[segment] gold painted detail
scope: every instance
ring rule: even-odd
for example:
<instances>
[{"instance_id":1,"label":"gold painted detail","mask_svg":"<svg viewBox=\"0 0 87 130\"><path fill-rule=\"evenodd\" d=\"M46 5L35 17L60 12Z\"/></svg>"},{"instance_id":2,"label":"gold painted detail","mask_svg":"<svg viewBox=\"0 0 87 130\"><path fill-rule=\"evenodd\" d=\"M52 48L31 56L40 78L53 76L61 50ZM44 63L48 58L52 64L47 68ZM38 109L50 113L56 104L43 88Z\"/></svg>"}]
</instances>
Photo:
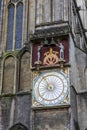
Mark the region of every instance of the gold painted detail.
<instances>
[{"instance_id":1,"label":"gold painted detail","mask_svg":"<svg viewBox=\"0 0 87 130\"><path fill-rule=\"evenodd\" d=\"M57 63L58 63L59 59L57 54L59 53L57 51L53 51L52 47L51 49L50 47L49 51L45 52L44 54L45 58L43 60L43 64L46 65L53 65Z\"/></svg>"},{"instance_id":2,"label":"gold painted detail","mask_svg":"<svg viewBox=\"0 0 87 130\"><path fill-rule=\"evenodd\" d=\"M33 74L33 79L37 77L39 76L37 75L39 75L37 71L34 71Z\"/></svg>"}]
</instances>

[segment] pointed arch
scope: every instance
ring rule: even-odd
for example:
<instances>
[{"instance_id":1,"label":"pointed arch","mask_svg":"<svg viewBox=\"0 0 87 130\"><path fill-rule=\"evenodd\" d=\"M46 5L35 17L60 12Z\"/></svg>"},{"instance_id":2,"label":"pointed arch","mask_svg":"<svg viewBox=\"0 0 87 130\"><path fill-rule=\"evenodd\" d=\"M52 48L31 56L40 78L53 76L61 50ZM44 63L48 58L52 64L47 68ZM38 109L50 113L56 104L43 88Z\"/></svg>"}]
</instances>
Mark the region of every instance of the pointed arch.
<instances>
[{"instance_id":1,"label":"pointed arch","mask_svg":"<svg viewBox=\"0 0 87 130\"><path fill-rule=\"evenodd\" d=\"M14 89L14 85L15 81L14 82L15 70L15 62L16 62L14 57L11 55L10 55L4 59L3 68L3 80L2 93L13 93Z\"/></svg>"},{"instance_id":2,"label":"pointed arch","mask_svg":"<svg viewBox=\"0 0 87 130\"><path fill-rule=\"evenodd\" d=\"M20 50L18 56L18 58L19 60L26 51L30 53L30 46L26 45L24 46L26 47L24 47Z\"/></svg>"},{"instance_id":3,"label":"pointed arch","mask_svg":"<svg viewBox=\"0 0 87 130\"><path fill-rule=\"evenodd\" d=\"M19 70L19 83L18 87L19 85L18 91L30 91L31 87L31 76L30 61L30 55L29 48L25 47L26 48L23 48L20 52L18 56L19 60L19 66L18 64L19 68L18 66Z\"/></svg>"},{"instance_id":4,"label":"pointed arch","mask_svg":"<svg viewBox=\"0 0 87 130\"><path fill-rule=\"evenodd\" d=\"M6 50L9 51L16 49L16 50L21 49L22 45L22 41L23 37L22 38L23 31L22 27L23 29L23 11L24 13L23 6L23 1L21 0L11 0L10 2L9 0L8 9L8 18L7 31L6 46Z\"/></svg>"},{"instance_id":5,"label":"pointed arch","mask_svg":"<svg viewBox=\"0 0 87 130\"><path fill-rule=\"evenodd\" d=\"M16 124L9 129L10 130L28 130L28 128L22 124L21 123L17 123L19 124Z\"/></svg>"}]
</instances>

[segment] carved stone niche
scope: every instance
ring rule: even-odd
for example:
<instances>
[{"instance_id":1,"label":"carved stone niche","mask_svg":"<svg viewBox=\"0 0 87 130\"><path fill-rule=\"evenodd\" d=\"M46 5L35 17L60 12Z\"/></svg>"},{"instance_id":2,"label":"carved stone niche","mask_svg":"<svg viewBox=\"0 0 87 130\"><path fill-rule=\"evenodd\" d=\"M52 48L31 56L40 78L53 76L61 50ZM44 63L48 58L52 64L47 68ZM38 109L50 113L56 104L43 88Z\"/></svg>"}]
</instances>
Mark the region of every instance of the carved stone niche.
<instances>
[{"instance_id":1,"label":"carved stone niche","mask_svg":"<svg viewBox=\"0 0 87 130\"><path fill-rule=\"evenodd\" d=\"M25 126L20 123L18 124L17 124L11 127L9 130L28 130Z\"/></svg>"}]
</instances>

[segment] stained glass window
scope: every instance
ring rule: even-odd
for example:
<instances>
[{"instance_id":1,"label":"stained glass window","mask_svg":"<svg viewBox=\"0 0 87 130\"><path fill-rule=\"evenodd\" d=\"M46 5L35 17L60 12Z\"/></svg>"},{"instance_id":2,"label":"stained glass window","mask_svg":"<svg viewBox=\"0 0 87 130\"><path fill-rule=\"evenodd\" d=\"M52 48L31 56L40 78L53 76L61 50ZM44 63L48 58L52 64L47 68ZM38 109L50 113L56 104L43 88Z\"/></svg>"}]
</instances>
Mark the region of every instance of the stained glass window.
<instances>
[{"instance_id":1,"label":"stained glass window","mask_svg":"<svg viewBox=\"0 0 87 130\"><path fill-rule=\"evenodd\" d=\"M16 22L16 34L15 45L15 49L20 49L21 48L22 40L22 29L23 15L23 4L21 2L17 5L17 9Z\"/></svg>"},{"instance_id":2,"label":"stained glass window","mask_svg":"<svg viewBox=\"0 0 87 130\"><path fill-rule=\"evenodd\" d=\"M20 3L19 0L12 0L13 3L9 4L8 9L8 18L7 33L7 37L6 50L9 50L20 49L22 45L22 30L23 16L23 4L20 0ZM13 4L16 2L17 2L17 4ZM14 15L16 15L15 19L14 16Z\"/></svg>"},{"instance_id":3,"label":"stained glass window","mask_svg":"<svg viewBox=\"0 0 87 130\"><path fill-rule=\"evenodd\" d=\"M8 7L8 21L7 34L7 42L6 46L7 44L6 49L8 50L12 50L13 40L13 33L14 19L14 5L12 4L11 3Z\"/></svg>"}]
</instances>

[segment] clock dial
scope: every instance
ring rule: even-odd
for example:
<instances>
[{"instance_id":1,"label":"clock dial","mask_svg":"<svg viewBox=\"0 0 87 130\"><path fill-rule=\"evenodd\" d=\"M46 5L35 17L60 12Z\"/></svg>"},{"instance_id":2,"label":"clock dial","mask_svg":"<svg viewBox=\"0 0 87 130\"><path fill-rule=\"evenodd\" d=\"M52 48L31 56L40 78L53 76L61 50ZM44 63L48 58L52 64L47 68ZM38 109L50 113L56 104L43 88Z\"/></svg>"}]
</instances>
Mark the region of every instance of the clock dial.
<instances>
[{"instance_id":1,"label":"clock dial","mask_svg":"<svg viewBox=\"0 0 87 130\"><path fill-rule=\"evenodd\" d=\"M35 98L37 101L38 102L43 105L47 105L49 106L53 105L57 105L62 101L64 100L68 93L68 84L66 76L62 73L56 72L49 72L47 73L43 73L42 76L41 74L39 78L35 80L34 85L34 94Z\"/></svg>"}]
</instances>

